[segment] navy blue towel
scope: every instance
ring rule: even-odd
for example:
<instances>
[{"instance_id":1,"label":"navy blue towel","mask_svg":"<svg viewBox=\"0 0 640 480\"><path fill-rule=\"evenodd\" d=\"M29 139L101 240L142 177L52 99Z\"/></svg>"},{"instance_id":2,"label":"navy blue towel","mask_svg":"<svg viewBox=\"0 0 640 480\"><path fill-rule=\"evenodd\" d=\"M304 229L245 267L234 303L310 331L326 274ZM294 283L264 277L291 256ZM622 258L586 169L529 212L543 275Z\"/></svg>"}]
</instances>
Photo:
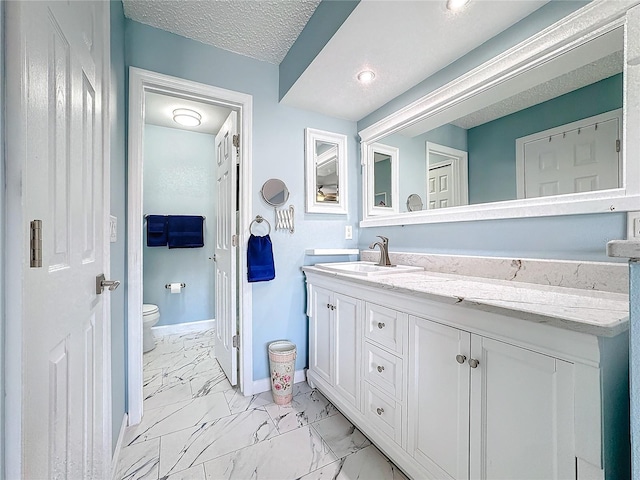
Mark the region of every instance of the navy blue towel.
<instances>
[{"instance_id":1,"label":"navy blue towel","mask_svg":"<svg viewBox=\"0 0 640 480\"><path fill-rule=\"evenodd\" d=\"M168 215L168 246L170 249L175 248L198 248L204 246L204 237L203 224L204 218L200 216L174 215Z\"/></svg>"},{"instance_id":2,"label":"navy blue towel","mask_svg":"<svg viewBox=\"0 0 640 480\"><path fill-rule=\"evenodd\" d=\"M147 215L147 246L151 247L166 246L167 244L167 217L160 215Z\"/></svg>"},{"instance_id":3,"label":"navy blue towel","mask_svg":"<svg viewBox=\"0 0 640 480\"><path fill-rule=\"evenodd\" d=\"M247 252L248 278L249 282L269 281L275 278L275 270L271 239L269 235L261 236L254 236L253 234L249 237Z\"/></svg>"}]
</instances>

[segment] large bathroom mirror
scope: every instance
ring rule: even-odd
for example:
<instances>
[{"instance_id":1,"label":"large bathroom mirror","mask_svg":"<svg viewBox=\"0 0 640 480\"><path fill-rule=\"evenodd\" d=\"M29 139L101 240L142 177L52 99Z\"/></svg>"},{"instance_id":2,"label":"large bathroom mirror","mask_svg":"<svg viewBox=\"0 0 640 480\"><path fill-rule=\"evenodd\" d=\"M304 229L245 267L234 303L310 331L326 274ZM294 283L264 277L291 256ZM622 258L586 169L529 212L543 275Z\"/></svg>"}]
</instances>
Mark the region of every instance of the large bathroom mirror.
<instances>
[{"instance_id":1,"label":"large bathroom mirror","mask_svg":"<svg viewBox=\"0 0 640 480\"><path fill-rule=\"evenodd\" d=\"M564 20L408 106L360 132L362 143L364 218L360 226L374 226L632 210L640 209L640 113L626 107L640 104L640 35L627 35L625 52L625 31L639 31L640 12L629 11L617 2L603 2L583 8ZM395 169L378 168L382 151L397 151ZM391 188L391 204L382 206L381 181L382 176ZM397 198L407 199L413 194L424 200L422 208L416 209L417 203L398 205Z\"/></svg>"},{"instance_id":2,"label":"large bathroom mirror","mask_svg":"<svg viewBox=\"0 0 640 480\"><path fill-rule=\"evenodd\" d=\"M322 213L347 214L347 169L346 136L341 134L327 132L310 128L305 128L305 161L306 193L306 213Z\"/></svg>"}]
</instances>

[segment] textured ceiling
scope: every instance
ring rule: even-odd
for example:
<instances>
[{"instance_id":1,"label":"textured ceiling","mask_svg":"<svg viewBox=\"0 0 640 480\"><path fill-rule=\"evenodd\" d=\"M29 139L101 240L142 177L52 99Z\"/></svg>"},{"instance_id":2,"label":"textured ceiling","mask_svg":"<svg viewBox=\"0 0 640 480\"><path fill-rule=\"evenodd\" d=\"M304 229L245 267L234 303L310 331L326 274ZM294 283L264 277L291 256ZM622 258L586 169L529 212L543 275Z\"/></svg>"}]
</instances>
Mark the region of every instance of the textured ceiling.
<instances>
[{"instance_id":1,"label":"textured ceiling","mask_svg":"<svg viewBox=\"0 0 640 480\"><path fill-rule=\"evenodd\" d=\"M321 0L266 0L254 1L224 0L203 1L195 0L123 0L125 17L167 31L236 53L274 64L281 62L319 4Z\"/></svg>"}]
</instances>

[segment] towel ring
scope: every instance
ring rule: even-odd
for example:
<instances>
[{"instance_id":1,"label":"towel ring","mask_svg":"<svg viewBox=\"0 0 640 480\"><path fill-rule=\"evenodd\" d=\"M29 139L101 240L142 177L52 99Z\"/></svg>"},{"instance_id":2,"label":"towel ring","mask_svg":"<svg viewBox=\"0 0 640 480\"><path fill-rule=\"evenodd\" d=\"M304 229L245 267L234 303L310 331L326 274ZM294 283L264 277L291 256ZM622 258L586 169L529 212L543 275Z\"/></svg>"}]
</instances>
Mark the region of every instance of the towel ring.
<instances>
[{"instance_id":1,"label":"towel ring","mask_svg":"<svg viewBox=\"0 0 640 480\"><path fill-rule=\"evenodd\" d=\"M250 223L249 230L252 234L251 229L254 223L262 223L263 221L267 224L269 229L267 234L268 236L271 232L271 226L269 222L263 217L259 215L257 215L255 219Z\"/></svg>"}]
</instances>

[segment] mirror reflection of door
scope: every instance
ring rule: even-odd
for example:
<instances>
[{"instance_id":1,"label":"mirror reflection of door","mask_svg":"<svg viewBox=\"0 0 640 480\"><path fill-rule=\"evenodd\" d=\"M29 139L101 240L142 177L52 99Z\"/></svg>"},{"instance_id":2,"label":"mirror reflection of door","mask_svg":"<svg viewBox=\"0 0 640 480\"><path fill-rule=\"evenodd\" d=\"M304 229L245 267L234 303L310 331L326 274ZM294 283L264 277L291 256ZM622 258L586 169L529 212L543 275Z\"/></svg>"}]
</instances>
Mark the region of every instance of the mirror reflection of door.
<instances>
[{"instance_id":1,"label":"mirror reflection of door","mask_svg":"<svg viewBox=\"0 0 640 480\"><path fill-rule=\"evenodd\" d=\"M464 205L468 205L468 153L464 151L427 141L426 145L427 167L427 209L436 209Z\"/></svg>"},{"instance_id":2,"label":"mirror reflection of door","mask_svg":"<svg viewBox=\"0 0 640 480\"><path fill-rule=\"evenodd\" d=\"M391 193L392 183L392 160L390 155L378 152L374 152L374 205L377 207L392 207L392 197Z\"/></svg>"},{"instance_id":3,"label":"mirror reflection of door","mask_svg":"<svg viewBox=\"0 0 640 480\"><path fill-rule=\"evenodd\" d=\"M316 195L316 201L320 202L339 203L339 186L338 163L338 145L334 143L328 143L317 139L315 143L316 184L317 188Z\"/></svg>"}]
</instances>

